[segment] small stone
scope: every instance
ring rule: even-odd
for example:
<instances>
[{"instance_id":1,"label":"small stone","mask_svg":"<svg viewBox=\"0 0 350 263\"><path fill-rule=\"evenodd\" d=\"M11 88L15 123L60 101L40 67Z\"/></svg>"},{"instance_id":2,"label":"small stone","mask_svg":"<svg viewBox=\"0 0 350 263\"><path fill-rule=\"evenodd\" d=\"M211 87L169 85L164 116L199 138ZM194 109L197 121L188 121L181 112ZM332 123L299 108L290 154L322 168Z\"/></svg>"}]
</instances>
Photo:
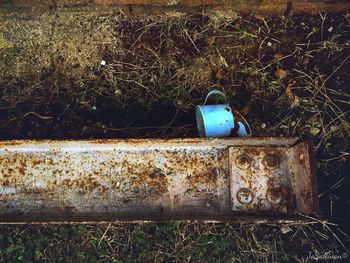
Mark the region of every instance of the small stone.
<instances>
[{"instance_id":1,"label":"small stone","mask_svg":"<svg viewBox=\"0 0 350 263\"><path fill-rule=\"evenodd\" d=\"M100 122L96 122L95 126L98 128L101 128L102 127L102 123Z\"/></svg>"},{"instance_id":2,"label":"small stone","mask_svg":"<svg viewBox=\"0 0 350 263\"><path fill-rule=\"evenodd\" d=\"M266 123L263 123L260 125L261 129L267 128L266 127Z\"/></svg>"},{"instance_id":3,"label":"small stone","mask_svg":"<svg viewBox=\"0 0 350 263\"><path fill-rule=\"evenodd\" d=\"M97 109L97 107L96 106L92 106L92 110L96 111Z\"/></svg>"},{"instance_id":4,"label":"small stone","mask_svg":"<svg viewBox=\"0 0 350 263\"><path fill-rule=\"evenodd\" d=\"M320 133L320 129L316 127L311 127L310 129L310 133L314 136L318 135Z\"/></svg>"},{"instance_id":5,"label":"small stone","mask_svg":"<svg viewBox=\"0 0 350 263\"><path fill-rule=\"evenodd\" d=\"M281 59L283 58L283 54L282 53L278 53L274 55L274 60L277 62Z\"/></svg>"},{"instance_id":6,"label":"small stone","mask_svg":"<svg viewBox=\"0 0 350 263\"><path fill-rule=\"evenodd\" d=\"M104 60L102 60L100 63L101 66L104 66L108 63Z\"/></svg>"},{"instance_id":7,"label":"small stone","mask_svg":"<svg viewBox=\"0 0 350 263\"><path fill-rule=\"evenodd\" d=\"M180 106L181 104L182 106L182 101L181 100L177 100L176 103L176 105Z\"/></svg>"},{"instance_id":8,"label":"small stone","mask_svg":"<svg viewBox=\"0 0 350 263\"><path fill-rule=\"evenodd\" d=\"M291 228L287 226L283 226L281 229L282 234L285 234L292 231L292 229Z\"/></svg>"},{"instance_id":9,"label":"small stone","mask_svg":"<svg viewBox=\"0 0 350 263\"><path fill-rule=\"evenodd\" d=\"M329 27L327 31L331 33L333 30L333 26Z\"/></svg>"},{"instance_id":10,"label":"small stone","mask_svg":"<svg viewBox=\"0 0 350 263\"><path fill-rule=\"evenodd\" d=\"M282 69L278 69L275 73L275 75L278 79L282 80L286 78L287 77L287 73L286 71Z\"/></svg>"},{"instance_id":11,"label":"small stone","mask_svg":"<svg viewBox=\"0 0 350 263\"><path fill-rule=\"evenodd\" d=\"M267 44L268 47L271 47L272 45L273 44L269 41Z\"/></svg>"},{"instance_id":12,"label":"small stone","mask_svg":"<svg viewBox=\"0 0 350 263\"><path fill-rule=\"evenodd\" d=\"M267 234L264 234L263 239L268 240L272 237L271 236Z\"/></svg>"},{"instance_id":13,"label":"small stone","mask_svg":"<svg viewBox=\"0 0 350 263\"><path fill-rule=\"evenodd\" d=\"M116 97L118 97L122 95L122 91L120 89L116 89L114 93Z\"/></svg>"}]
</instances>

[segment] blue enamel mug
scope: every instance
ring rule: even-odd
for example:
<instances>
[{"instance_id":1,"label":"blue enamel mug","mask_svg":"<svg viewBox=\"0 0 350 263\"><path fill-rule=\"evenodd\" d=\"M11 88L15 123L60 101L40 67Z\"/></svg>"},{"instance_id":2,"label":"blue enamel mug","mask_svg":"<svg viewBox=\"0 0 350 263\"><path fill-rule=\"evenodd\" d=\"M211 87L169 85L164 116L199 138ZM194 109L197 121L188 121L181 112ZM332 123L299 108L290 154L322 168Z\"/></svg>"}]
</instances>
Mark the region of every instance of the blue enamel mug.
<instances>
[{"instance_id":1,"label":"blue enamel mug","mask_svg":"<svg viewBox=\"0 0 350 263\"><path fill-rule=\"evenodd\" d=\"M242 115L238 112L232 109L229 104L205 105L209 97L216 94L226 97L224 93L218 90L214 90L209 92L205 100L204 105L196 105L196 118L197 126L199 133L200 137L214 138L223 137L248 137L252 135L250 126Z\"/></svg>"}]
</instances>

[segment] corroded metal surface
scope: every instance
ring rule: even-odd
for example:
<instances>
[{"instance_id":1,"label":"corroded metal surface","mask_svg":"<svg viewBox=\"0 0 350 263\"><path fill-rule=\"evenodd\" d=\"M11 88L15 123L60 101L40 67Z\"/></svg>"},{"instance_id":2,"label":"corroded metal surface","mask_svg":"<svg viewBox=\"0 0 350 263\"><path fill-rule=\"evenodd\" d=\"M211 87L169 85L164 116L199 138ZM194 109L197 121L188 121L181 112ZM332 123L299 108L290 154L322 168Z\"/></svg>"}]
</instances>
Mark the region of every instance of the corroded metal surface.
<instances>
[{"instance_id":1,"label":"corroded metal surface","mask_svg":"<svg viewBox=\"0 0 350 263\"><path fill-rule=\"evenodd\" d=\"M278 147L271 148L261 147L243 147L239 148L233 147L230 150L231 178L232 200L234 210L253 211L276 211L283 213L295 210L293 200L289 195L292 188L290 170L294 167L288 167L291 153L290 149Z\"/></svg>"},{"instance_id":2,"label":"corroded metal surface","mask_svg":"<svg viewBox=\"0 0 350 263\"><path fill-rule=\"evenodd\" d=\"M126 140L62 141L0 141L0 222L34 222L144 220L199 219L229 221L243 221L253 219L283 216L287 217L300 213L317 213L318 209L316 186L310 160L311 156L308 143L300 143L294 138L275 139L271 138L238 139L187 139L165 140Z\"/></svg>"},{"instance_id":3,"label":"corroded metal surface","mask_svg":"<svg viewBox=\"0 0 350 263\"><path fill-rule=\"evenodd\" d=\"M318 204L315 189L315 184L312 167L313 161L309 143L302 143L290 148L286 147L230 147L229 152L229 162L231 166L231 194L233 210L252 211L275 211L282 214L294 211L304 212L317 211Z\"/></svg>"}]
</instances>

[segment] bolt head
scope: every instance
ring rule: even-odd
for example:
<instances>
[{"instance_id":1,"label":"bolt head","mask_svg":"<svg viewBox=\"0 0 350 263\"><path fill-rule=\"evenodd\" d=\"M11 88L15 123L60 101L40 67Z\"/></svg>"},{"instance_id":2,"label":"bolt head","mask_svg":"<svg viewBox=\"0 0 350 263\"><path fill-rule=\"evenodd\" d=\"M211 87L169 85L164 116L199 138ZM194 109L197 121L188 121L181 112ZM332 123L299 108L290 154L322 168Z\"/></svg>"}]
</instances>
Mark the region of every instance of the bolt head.
<instances>
[{"instance_id":1,"label":"bolt head","mask_svg":"<svg viewBox=\"0 0 350 263\"><path fill-rule=\"evenodd\" d=\"M278 156L274 154L268 154L264 157L263 162L264 166L269 169L275 169L279 167L280 161Z\"/></svg>"},{"instance_id":2,"label":"bolt head","mask_svg":"<svg viewBox=\"0 0 350 263\"><path fill-rule=\"evenodd\" d=\"M241 188L237 193L237 198L240 203L245 204L250 204L253 200L254 196L251 190L250 190L246 188Z\"/></svg>"},{"instance_id":3,"label":"bolt head","mask_svg":"<svg viewBox=\"0 0 350 263\"><path fill-rule=\"evenodd\" d=\"M236 161L236 166L241 169L244 170L249 168L251 164L252 160L252 159L249 155L245 154L239 154L241 155L237 156Z\"/></svg>"},{"instance_id":4,"label":"bolt head","mask_svg":"<svg viewBox=\"0 0 350 263\"><path fill-rule=\"evenodd\" d=\"M266 199L271 203L277 205L281 203L282 201L282 195L280 189L276 188L269 188L267 191L266 195Z\"/></svg>"}]
</instances>

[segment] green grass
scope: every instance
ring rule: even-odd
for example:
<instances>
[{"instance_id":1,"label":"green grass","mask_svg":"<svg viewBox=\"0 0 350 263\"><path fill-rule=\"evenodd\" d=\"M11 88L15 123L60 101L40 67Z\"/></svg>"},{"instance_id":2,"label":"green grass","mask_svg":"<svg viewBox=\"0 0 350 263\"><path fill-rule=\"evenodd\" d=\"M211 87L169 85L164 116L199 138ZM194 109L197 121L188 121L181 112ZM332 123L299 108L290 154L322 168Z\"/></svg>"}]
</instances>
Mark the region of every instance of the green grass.
<instances>
[{"instance_id":1,"label":"green grass","mask_svg":"<svg viewBox=\"0 0 350 263\"><path fill-rule=\"evenodd\" d=\"M120 223L93 225L56 225L50 226L36 225L17 227L3 226L1 238L1 257L4 262L30 262L35 261L58 262L147 262L151 261L164 262L231 262L237 260L241 262L276 262L301 262L312 252L323 249L325 251L331 250L335 253L340 255L345 252L337 244L332 232L321 228L321 223L305 224L245 224L239 225L187 222L171 222L160 224L153 223L135 224Z\"/></svg>"}]
</instances>

